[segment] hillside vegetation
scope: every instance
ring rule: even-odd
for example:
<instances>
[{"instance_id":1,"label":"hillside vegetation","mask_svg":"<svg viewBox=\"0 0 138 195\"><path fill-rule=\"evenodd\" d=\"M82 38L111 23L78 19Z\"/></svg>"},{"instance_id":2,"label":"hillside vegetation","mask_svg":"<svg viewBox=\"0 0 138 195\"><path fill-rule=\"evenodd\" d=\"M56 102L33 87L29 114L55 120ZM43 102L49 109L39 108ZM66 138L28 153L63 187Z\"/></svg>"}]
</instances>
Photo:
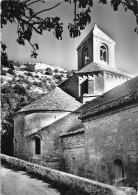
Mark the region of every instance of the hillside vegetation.
<instances>
[{"instance_id":1,"label":"hillside vegetation","mask_svg":"<svg viewBox=\"0 0 138 195\"><path fill-rule=\"evenodd\" d=\"M22 64L18 62L14 61L14 70L11 71L11 69L9 72L8 68L2 67L1 74L1 84L2 86L9 85L13 87L18 84L19 85L25 88L30 92L32 92L40 94L44 94L51 90L71 76L73 71L68 71L64 69L57 66L53 66L42 63L31 64L31 63Z\"/></svg>"}]
</instances>

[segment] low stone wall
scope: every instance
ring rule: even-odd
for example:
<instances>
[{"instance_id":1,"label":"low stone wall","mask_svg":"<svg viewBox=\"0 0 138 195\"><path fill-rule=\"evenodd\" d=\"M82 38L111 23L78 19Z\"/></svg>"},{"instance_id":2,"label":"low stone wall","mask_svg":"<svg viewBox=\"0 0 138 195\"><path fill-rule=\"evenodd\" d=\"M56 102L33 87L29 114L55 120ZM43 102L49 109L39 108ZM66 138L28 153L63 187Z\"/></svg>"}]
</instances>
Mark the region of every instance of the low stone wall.
<instances>
[{"instance_id":1,"label":"low stone wall","mask_svg":"<svg viewBox=\"0 0 138 195\"><path fill-rule=\"evenodd\" d=\"M8 156L1 154L0 155L2 163L7 163L11 165L20 168L18 169L23 169L27 171L28 172L30 172L41 175L41 176L51 180L60 184L65 184L63 185L69 186L74 189L76 189L76 188L92 195L136 195L136 193L134 189L132 188L123 188L123 189L113 186L105 184L95 181L87 179L70 174L66 173L56 170L45 167L35 164L24 161L23 160Z\"/></svg>"}]
</instances>

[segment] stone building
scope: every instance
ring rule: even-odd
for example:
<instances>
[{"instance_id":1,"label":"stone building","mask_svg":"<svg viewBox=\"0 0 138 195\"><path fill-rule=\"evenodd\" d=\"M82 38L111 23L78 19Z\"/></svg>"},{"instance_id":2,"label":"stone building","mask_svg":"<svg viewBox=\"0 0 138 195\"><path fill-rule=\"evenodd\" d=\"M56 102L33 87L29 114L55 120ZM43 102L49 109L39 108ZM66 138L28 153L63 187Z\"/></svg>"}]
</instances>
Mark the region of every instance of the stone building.
<instances>
[{"instance_id":1,"label":"stone building","mask_svg":"<svg viewBox=\"0 0 138 195\"><path fill-rule=\"evenodd\" d=\"M78 53L78 71L70 78L61 84L59 87L63 89L63 90L71 95L81 102L84 103L87 101L89 101L111 89L124 82L131 78L132 76L119 70L115 67L115 42L101 30L98 28L96 24L95 24L93 29L91 31L86 37L80 44L77 49Z\"/></svg>"},{"instance_id":2,"label":"stone building","mask_svg":"<svg viewBox=\"0 0 138 195\"><path fill-rule=\"evenodd\" d=\"M138 77L129 80L132 76L119 70L115 66L115 42L103 32L95 24L94 28L80 44L77 49L78 53L78 71L71 77L65 81L58 87L34 102L24 108L15 114L14 119L14 155L19 158L32 162L68 172L76 175L111 184L138 186L138 110Z\"/></svg>"},{"instance_id":3,"label":"stone building","mask_svg":"<svg viewBox=\"0 0 138 195\"><path fill-rule=\"evenodd\" d=\"M79 118L83 121L84 126L71 132L62 134L61 137L63 147L63 155L65 159L65 163L69 171L77 175L79 175L95 180L111 184L115 184L119 186L128 185L133 187L138 188L138 76L124 83L105 93L101 96L82 106L77 110L83 113Z\"/></svg>"},{"instance_id":4,"label":"stone building","mask_svg":"<svg viewBox=\"0 0 138 195\"><path fill-rule=\"evenodd\" d=\"M53 168L60 169L62 165L59 163L62 161L61 156L61 144L59 135L64 132L66 132L70 129L77 126L81 124L81 121L78 119L79 113L75 112L81 105L81 103L77 101L72 97L59 88L57 87L48 94L45 95L41 98L35 101L31 104L25 107L18 112L14 116L14 156L25 160L43 165L49 166Z\"/></svg>"}]
</instances>

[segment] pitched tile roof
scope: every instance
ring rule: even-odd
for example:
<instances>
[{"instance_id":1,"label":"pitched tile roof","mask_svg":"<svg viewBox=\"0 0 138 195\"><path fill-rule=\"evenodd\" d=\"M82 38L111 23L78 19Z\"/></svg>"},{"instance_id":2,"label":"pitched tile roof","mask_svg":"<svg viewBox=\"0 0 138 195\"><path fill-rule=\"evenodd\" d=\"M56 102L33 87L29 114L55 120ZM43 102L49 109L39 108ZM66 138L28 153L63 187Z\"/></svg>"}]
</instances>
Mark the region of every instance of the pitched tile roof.
<instances>
[{"instance_id":1,"label":"pitched tile roof","mask_svg":"<svg viewBox=\"0 0 138 195\"><path fill-rule=\"evenodd\" d=\"M99 71L104 71L113 73L127 77L132 78L132 75L126 73L120 70L119 70L116 68L106 64L103 64L92 62L86 66L76 73L87 73Z\"/></svg>"},{"instance_id":2,"label":"pitched tile roof","mask_svg":"<svg viewBox=\"0 0 138 195\"><path fill-rule=\"evenodd\" d=\"M38 110L45 111L70 111L70 112L74 111L79 108L82 104L76 100L76 99L69 95L61 89L58 87L57 87L50 92L39 99L26 106L18 112L33 111L40 111Z\"/></svg>"},{"instance_id":3,"label":"pitched tile roof","mask_svg":"<svg viewBox=\"0 0 138 195\"><path fill-rule=\"evenodd\" d=\"M80 119L85 119L92 116L96 115L96 114L110 110L119 106L127 104L131 102L138 102L138 76L118 86L103 94L99 97L81 106L77 111L81 113Z\"/></svg>"}]
</instances>

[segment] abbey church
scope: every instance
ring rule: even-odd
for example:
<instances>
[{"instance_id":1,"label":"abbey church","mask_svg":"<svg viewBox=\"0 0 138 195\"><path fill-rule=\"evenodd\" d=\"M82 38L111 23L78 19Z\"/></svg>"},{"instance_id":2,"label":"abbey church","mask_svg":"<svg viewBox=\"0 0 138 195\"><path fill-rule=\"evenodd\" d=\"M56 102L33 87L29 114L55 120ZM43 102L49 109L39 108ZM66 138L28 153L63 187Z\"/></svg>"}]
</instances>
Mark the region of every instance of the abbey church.
<instances>
[{"instance_id":1,"label":"abbey church","mask_svg":"<svg viewBox=\"0 0 138 195\"><path fill-rule=\"evenodd\" d=\"M72 76L50 92L19 111L14 116L14 156L28 161L91 179L114 185L123 186L132 186L138 189L138 100L138 77L132 78L132 76L120 70L115 67L115 42L101 30L95 24L92 30L80 44L77 49L78 55L78 71Z\"/></svg>"}]
</instances>

